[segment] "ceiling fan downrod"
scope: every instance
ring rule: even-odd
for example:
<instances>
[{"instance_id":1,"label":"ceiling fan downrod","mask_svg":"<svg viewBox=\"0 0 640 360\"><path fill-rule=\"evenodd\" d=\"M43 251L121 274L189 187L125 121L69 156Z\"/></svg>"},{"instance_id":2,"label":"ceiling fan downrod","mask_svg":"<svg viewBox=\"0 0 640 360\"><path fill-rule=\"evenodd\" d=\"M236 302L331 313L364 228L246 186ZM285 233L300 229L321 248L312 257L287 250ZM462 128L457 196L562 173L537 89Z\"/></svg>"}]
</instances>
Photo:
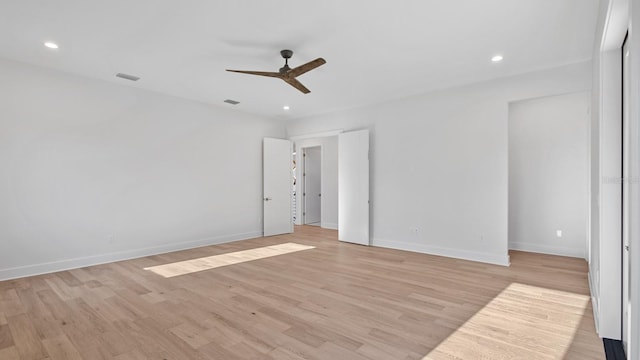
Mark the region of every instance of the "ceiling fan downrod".
<instances>
[{"instance_id":1,"label":"ceiling fan downrod","mask_svg":"<svg viewBox=\"0 0 640 360\"><path fill-rule=\"evenodd\" d=\"M292 57L293 53L293 51L285 49L280 51L281 56L285 59L285 64L279 71L284 74L285 73L287 72L292 69L288 66L288 59L290 59Z\"/></svg>"}]
</instances>

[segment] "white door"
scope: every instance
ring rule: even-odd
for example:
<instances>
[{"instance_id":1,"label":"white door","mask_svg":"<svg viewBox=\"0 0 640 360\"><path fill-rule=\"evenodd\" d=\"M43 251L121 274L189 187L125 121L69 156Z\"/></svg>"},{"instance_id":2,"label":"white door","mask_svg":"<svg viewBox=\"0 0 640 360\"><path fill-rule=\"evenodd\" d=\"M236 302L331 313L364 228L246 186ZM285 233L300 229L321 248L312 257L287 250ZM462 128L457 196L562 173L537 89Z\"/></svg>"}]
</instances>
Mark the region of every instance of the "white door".
<instances>
[{"instance_id":1,"label":"white door","mask_svg":"<svg viewBox=\"0 0 640 360\"><path fill-rule=\"evenodd\" d=\"M338 192L339 196L339 209L338 236L339 240L364 245L370 245L369 232L369 130L353 131L339 134Z\"/></svg>"},{"instance_id":2,"label":"white door","mask_svg":"<svg viewBox=\"0 0 640 360\"><path fill-rule=\"evenodd\" d=\"M630 293L629 289L630 283L630 259L629 254L630 238L629 234L630 222L629 202L630 196L630 164L629 160L630 154L630 143L629 114L630 110L629 95L630 78L629 67L630 63L628 42L626 40L622 47L623 65L623 107L622 130L622 236L622 305L622 340L625 351L628 355L629 343L630 323Z\"/></svg>"},{"instance_id":3,"label":"white door","mask_svg":"<svg viewBox=\"0 0 640 360\"><path fill-rule=\"evenodd\" d=\"M304 148L303 154L304 170L303 174L304 184L303 196L304 202L304 224L319 224L321 221L321 147L311 147L309 148Z\"/></svg>"},{"instance_id":4,"label":"white door","mask_svg":"<svg viewBox=\"0 0 640 360\"><path fill-rule=\"evenodd\" d=\"M292 192L291 184L292 178L292 143L288 140L269 138L264 138L263 145L263 227L264 236L269 236L293 232L292 213L291 215Z\"/></svg>"}]
</instances>

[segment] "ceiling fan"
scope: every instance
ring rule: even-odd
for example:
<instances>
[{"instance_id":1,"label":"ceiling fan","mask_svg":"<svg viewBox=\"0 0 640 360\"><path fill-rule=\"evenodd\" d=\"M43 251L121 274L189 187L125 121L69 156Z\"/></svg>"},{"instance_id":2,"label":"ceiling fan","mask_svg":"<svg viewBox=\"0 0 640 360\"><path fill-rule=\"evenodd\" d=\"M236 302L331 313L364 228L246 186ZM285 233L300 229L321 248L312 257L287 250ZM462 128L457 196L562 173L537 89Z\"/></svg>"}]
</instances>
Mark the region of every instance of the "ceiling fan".
<instances>
[{"instance_id":1,"label":"ceiling fan","mask_svg":"<svg viewBox=\"0 0 640 360\"><path fill-rule=\"evenodd\" d=\"M326 62L323 58L319 58L292 69L288 65L288 60L293 56L293 51L289 50L283 50L279 52L285 60L285 65L276 72L249 71L239 70L231 70L227 69L226 71L255 75L279 78L286 82L305 94L310 93L310 90L306 88L303 84L299 82L296 78L297 77L326 63Z\"/></svg>"}]
</instances>

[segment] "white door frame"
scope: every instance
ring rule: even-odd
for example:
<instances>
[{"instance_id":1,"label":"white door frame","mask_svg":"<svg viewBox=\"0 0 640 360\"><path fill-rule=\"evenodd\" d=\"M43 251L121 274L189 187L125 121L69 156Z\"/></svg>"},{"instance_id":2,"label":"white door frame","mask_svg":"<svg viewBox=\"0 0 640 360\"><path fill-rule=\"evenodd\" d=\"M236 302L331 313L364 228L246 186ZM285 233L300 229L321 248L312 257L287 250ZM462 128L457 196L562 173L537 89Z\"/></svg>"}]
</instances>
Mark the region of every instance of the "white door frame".
<instances>
[{"instance_id":1,"label":"white door frame","mask_svg":"<svg viewBox=\"0 0 640 360\"><path fill-rule=\"evenodd\" d=\"M619 50L628 28L631 57L630 70L630 99L629 134L630 142L629 157L629 184L628 198L630 215L628 219L630 246L629 256L632 260L630 264L630 294L632 311L630 325L631 323L628 359L640 359L640 261L632 261L640 258L640 141L640 105L635 101L640 95L640 25L640 3L635 0L609 0L601 2L601 13L604 12L602 37L598 39L599 43L594 62L599 65L599 77L594 84L600 85L605 81L610 81L620 77L620 71L613 71L602 66L613 51L617 50L618 59L621 54ZM602 266L599 274L591 272L590 276L600 277L592 280L592 286L596 285L596 290L591 292L595 298L594 307L596 326L601 337L619 338L621 314L620 308L611 310L602 300L616 294L603 292L603 282L612 283L616 277L602 277ZM595 101L602 106L621 102L616 92L600 90L600 97ZM603 322L617 317L618 322L610 330L616 330L618 336L612 336L602 331ZM605 241L603 237L596 238L590 241L598 241L601 246L608 246L609 242ZM608 117L600 108L599 120ZM601 252L600 266L604 261L611 262L611 258L603 259ZM617 242L617 257L621 258L619 242ZM598 184L595 184L595 194L599 194ZM621 274L620 267L617 273L618 280ZM622 303L618 297L616 304ZM601 313L606 310L607 317ZM617 64L621 64L619 58ZM602 200L601 194L598 200Z\"/></svg>"},{"instance_id":2,"label":"white door frame","mask_svg":"<svg viewBox=\"0 0 640 360\"><path fill-rule=\"evenodd\" d=\"M640 260L640 212L640 107L637 101L630 101L629 136L633 141L630 145L630 152L629 157L631 182L629 198L630 204L630 217L629 221L630 231L630 258L635 259L630 262L630 295L632 306L629 352L628 359L640 359ZM629 38L631 55L630 70L631 82L629 97L637 100L640 96L640 2L633 0L630 7Z\"/></svg>"},{"instance_id":3,"label":"white door frame","mask_svg":"<svg viewBox=\"0 0 640 360\"><path fill-rule=\"evenodd\" d=\"M311 139L329 137L336 136L345 131L341 129L336 129L338 130L333 130L329 131L313 133L306 134L293 136L289 137L289 140L293 141L294 143L297 141L307 139Z\"/></svg>"},{"instance_id":4,"label":"white door frame","mask_svg":"<svg viewBox=\"0 0 640 360\"><path fill-rule=\"evenodd\" d=\"M300 215L303 213L304 205L300 199L303 197L299 194L302 192L301 172L303 168L303 158L301 150L298 146L298 142L302 140L314 139L318 139L337 136L344 131L341 129L305 134L292 136L291 135L288 139L293 142L296 153L296 161L298 172L297 183L301 185L297 187L296 194L297 198L296 200L300 207L297 210L296 225L304 225L304 218ZM324 183L321 184L321 190L324 194ZM324 197L321 201L321 207L324 208ZM316 145L310 145L305 147L321 146L321 143ZM322 153L322 163L324 163L324 150Z\"/></svg>"},{"instance_id":5,"label":"white door frame","mask_svg":"<svg viewBox=\"0 0 640 360\"><path fill-rule=\"evenodd\" d=\"M622 238L622 304L622 328L621 332L623 345L627 354L628 352L629 332L630 326L629 299L629 259L629 225L630 215L629 211L630 199L629 193L630 189L630 174L629 169L631 164L629 160L630 152L629 115L630 101L628 92L630 84L629 83L628 65L629 57L628 50L629 44L626 37L621 50L621 55L623 63L622 68L622 82L623 86L622 97L622 148Z\"/></svg>"},{"instance_id":6,"label":"white door frame","mask_svg":"<svg viewBox=\"0 0 640 360\"><path fill-rule=\"evenodd\" d=\"M304 195L306 192L306 176L304 175L306 172L306 166L305 149L314 148L320 148L320 169L321 173L320 182L320 193L322 194L324 191L324 183L322 175L323 173L322 169L324 162L324 154L323 147L320 143L320 145L313 145L305 146L301 148L297 149L297 151L301 151L301 157L300 155L301 163L299 166L301 166L302 179L301 186L302 193L301 200L302 198L301 205L302 210L301 223L306 226L306 196ZM320 223L322 227L323 221L323 217L322 213L323 205L324 200L321 196L320 203Z\"/></svg>"}]
</instances>

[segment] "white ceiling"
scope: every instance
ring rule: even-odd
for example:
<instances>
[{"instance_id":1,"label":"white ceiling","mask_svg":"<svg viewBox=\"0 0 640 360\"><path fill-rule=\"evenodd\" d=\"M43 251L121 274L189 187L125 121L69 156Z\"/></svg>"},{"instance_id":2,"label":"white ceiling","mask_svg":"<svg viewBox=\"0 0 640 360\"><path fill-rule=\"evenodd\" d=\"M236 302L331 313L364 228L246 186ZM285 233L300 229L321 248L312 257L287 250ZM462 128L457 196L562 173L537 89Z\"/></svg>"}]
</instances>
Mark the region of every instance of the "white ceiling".
<instances>
[{"instance_id":1,"label":"white ceiling","mask_svg":"<svg viewBox=\"0 0 640 360\"><path fill-rule=\"evenodd\" d=\"M0 57L237 109L273 118L294 119L345 108L369 104L446 87L587 60L591 57L599 0L370 0L366 1L242 0L55 0L17 0L0 2ZM293 50L292 67L323 56L328 64L297 78L312 91L305 95L278 79L230 73L224 69L275 71L284 64L278 52L285 47ZM135 83L113 77L120 72L141 76L141 80ZM505 54L502 64L492 64L489 58L498 53ZM49 50L42 45L46 40L60 44L59 50ZM226 98L241 101L236 107L222 103ZM282 109L284 104L291 106L289 112Z\"/></svg>"}]
</instances>

